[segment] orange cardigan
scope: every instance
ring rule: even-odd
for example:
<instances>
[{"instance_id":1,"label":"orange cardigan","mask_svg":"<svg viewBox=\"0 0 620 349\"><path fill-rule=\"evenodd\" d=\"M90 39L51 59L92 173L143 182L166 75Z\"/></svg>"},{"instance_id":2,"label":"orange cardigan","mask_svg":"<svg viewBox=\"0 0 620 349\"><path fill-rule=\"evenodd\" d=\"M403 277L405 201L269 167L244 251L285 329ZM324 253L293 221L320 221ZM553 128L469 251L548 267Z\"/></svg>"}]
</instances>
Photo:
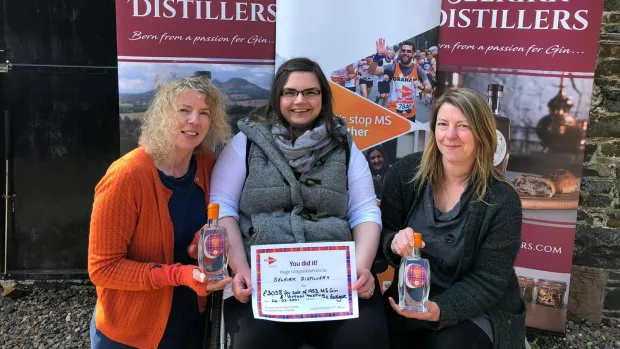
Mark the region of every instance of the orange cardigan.
<instances>
[{"instance_id":1,"label":"orange cardigan","mask_svg":"<svg viewBox=\"0 0 620 349\"><path fill-rule=\"evenodd\" d=\"M140 348L156 348L164 333L172 303L173 287L155 288L151 282L149 268L151 263L174 264L174 232L167 204L173 193L162 184L153 161L143 148L137 148L114 162L96 187L90 226L88 260L89 275L97 290L96 316L95 321L97 329L114 341ZM215 154L211 151L198 155L195 182L205 191L205 201L209 201L209 178L215 162ZM206 297L197 297L200 310L204 312Z\"/></svg>"}]
</instances>

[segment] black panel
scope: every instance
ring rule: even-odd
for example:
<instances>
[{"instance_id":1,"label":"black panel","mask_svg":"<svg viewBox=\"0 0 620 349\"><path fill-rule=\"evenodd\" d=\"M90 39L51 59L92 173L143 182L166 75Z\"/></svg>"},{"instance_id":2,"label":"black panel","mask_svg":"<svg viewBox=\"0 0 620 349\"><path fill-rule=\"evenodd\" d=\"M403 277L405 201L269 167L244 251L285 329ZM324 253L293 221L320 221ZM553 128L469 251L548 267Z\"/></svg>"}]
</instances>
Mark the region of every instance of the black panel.
<instances>
[{"instance_id":1,"label":"black panel","mask_svg":"<svg viewBox=\"0 0 620 349\"><path fill-rule=\"evenodd\" d=\"M114 1L54 0L30 0L26 1L4 0L5 14L6 45L9 50L8 58L12 63L19 64L87 65L102 66L116 66L116 30Z\"/></svg>"},{"instance_id":2,"label":"black panel","mask_svg":"<svg viewBox=\"0 0 620 349\"><path fill-rule=\"evenodd\" d=\"M0 273L4 273L5 255L5 202L4 195L7 195L5 188L5 174L7 169L5 167L5 153L9 141L6 136L5 129L4 111L7 107L0 102L0 117L2 117L0 124L0 206ZM0 35L0 63L4 62L6 58L6 37L4 27L5 22L4 5L4 1L0 1L0 33L3 35Z\"/></svg>"},{"instance_id":3,"label":"black panel","mask_svg":"<svg viewBox=\"0 0 620 349\"><path fill-rule=\"evenodd\" d=\"M100 74L46 74L27 72L13 72L0 77L1 86L11 101L11 110L13 117L14 171L14 187L16 195L15 229L11 234L9 245L9 269L86 269L88 230L94 187L109 165L119 154L117 73L114 69Z\"/></svg>"},{"instance_id":4,"label":"black panel","mask_svg":"<svg viewBox=\"0 0 620 349\"><path fill-rule=\"evenodd\" d=\"M8 267L10 275L71 275L86 271L89 224L94 188L111 162L119 157L119 128L115 9L113 1L53 0L30 0L26 1L0 0L0 50L8 49L7 57L14 66L10 73L0 73L0 116L5 109L10 110L12 121L11 133L12 169L15 197L15 213L10 220L12 227L9 240ZM0 240L0 248L5 238L2 228ZM0 176L3 188L5 176ZM0 219L3 224L4 209Z\"/></svg>"},{"instance_id":5,"label":"black panel","mask_svg":"<svg viewBox=\"0 0 620 349\"><path fill-rule=\"evenodd\" d=\"M7 48L6 40L5 17L5 7L4 9L5 4L5 0L1 0L0 3L0 59L0 63L2 63L6 62L7 58Z\"/></svg>"},{"instance_id":6,"label":"black panel","mask_svg":"<svg viewBox=\"0 0 620 349\"><path fill-rule=\"evenodd\" d=\"M12 180L12 176L4 176L5 173L12 173L11 164L6 161L12 159L11 148L12 128L10 124L11 120L11 116L6 109L6 105L0 105L0 157L1 161L0 168L2 175L0 175L1 184L0 185L0 270L4 274L5 256L5 233L7 229L12 231L12 221L7 217L12 217L12 213L5 211L6 207L12 210L13 206L11 191L13 183L6 180ZM7 224L5 227L5 221Z\"/></svg>"}]
</instances>

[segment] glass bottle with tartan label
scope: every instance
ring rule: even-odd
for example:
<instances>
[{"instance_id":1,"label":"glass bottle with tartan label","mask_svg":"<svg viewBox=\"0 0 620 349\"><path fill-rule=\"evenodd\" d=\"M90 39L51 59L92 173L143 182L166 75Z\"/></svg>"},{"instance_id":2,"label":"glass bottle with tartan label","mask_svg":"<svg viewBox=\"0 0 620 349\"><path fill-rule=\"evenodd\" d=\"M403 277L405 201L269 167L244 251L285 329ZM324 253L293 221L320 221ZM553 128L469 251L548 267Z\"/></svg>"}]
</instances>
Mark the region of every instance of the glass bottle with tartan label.
<instances>
[{"instance_id":1,"label":"glass bottle with tartan label","mask_svg":"<svg viewBox=\"0 0 620 349\"><path fill-rule=\"evenodd\" d=\"M510 155L510 132L511 120L502 114L501 109L501 104L504 92L503 85L497 84L489 84L487 93L488 103L492 110L496 127L497 143L496 150L494 154L494 166L503 173L505 173Z\"/></svg>"},{"instance_id":2,"label":"glass bottle with tartan label","mask_svg":"<svg viewBox=\"0 0 620 349\"><path fill-rule=\"evenodd\" d=\"M430 287L430 265L428 260L422 257L420 249L422 245L422 234L418 233L414 233L414 248L411 256L403 257L400 264L398 289L399 293L399 307L404 310L410 311L427 312L426 303L429 297Z\"/></svg>"},{"instance_id":3,"label":"glass bottle with tartan label","mask_svg":"<svg viewBox=\"0 0 620 349\"><path fill-rule=\"evenodd\" d=\"M208 206L208 224L202 228L199 241L198 261L200 270L205 274L208 281L215 281L227 278L228 254L228 239L226 227L219 226L218 222L219 212L219 204L211 202Z\"/></svg>"}]
</instances>

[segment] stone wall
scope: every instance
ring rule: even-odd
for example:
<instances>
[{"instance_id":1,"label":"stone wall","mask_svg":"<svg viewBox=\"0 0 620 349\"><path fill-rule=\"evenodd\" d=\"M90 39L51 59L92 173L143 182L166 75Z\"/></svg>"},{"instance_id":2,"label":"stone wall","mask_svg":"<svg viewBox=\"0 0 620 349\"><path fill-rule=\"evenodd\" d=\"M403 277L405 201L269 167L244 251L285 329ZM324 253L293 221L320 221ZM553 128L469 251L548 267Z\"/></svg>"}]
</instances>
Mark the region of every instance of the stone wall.
<instances>
[{"instance_id":1,"label":"stone wall","mask_svg":"<svg viewBox=\"0 0 620 349\"><path fill-rule=\"evenodd\" d=\"M592 98L582 178L573 264L574 268L569 297L569 314L572 319L585 318L592 321L620 321L620 0L605 0L604 16L600 40L599 53Z\"/></svg>"}]
</instances>

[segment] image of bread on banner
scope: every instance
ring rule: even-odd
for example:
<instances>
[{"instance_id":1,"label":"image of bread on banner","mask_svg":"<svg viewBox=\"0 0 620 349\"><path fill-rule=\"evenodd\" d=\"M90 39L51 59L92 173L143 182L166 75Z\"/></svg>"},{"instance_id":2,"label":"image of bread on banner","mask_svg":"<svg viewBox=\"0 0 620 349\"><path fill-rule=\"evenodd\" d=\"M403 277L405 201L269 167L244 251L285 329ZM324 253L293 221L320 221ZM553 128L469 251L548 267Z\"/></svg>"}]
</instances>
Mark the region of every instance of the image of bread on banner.
<instances>
[{"instance_id":1,"label":"image of bread on banner","mask_svg":"<svg viewBox=\"0 0 620 349\"><path fill-rule=\"evenodd\" d=\"M523 174L517 176L513 182L519 193L542 198L550 198L557 194L568 194L575 193L579 187L579 179L569 171L564 169L557 169L548 173L546 176L542 177L533 175Z\"/></svg>"}]
</instances>

